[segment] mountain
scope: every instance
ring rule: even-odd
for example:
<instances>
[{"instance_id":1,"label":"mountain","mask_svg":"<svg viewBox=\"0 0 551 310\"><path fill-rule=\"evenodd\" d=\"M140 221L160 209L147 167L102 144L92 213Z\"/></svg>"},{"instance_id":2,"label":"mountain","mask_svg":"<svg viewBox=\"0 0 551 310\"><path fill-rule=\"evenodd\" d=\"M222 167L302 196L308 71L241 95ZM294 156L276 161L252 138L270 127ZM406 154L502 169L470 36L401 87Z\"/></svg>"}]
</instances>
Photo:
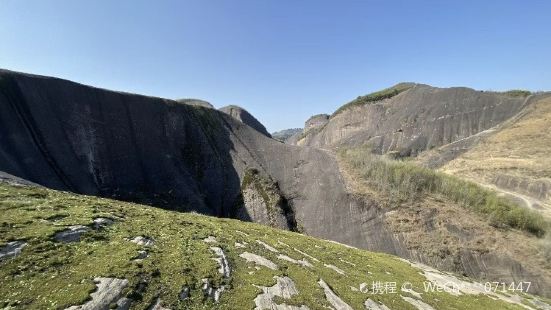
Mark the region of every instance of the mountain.
<instances>
[{"instance_id":1,"label":"mountain","mask_svg":"<svg viewBox=\"0 0 551 310\"><path fill-rule=\"evenodd\" d=\"M498 191L505 196L510 197L520 204L538 211L547 217L551 217L551 159L548 155L551 144L551 95L546 95L532 96L530 102L514 117L485 131L479 133L464 140L437 148L421 156L416 160L421 164L454 175L474 181Z\"/></svg>"},{"instance_id":2,"label":"mountain","mask_svg":"<svg viewBox=\"0 0 551 310\"><path fill-rule=\"evenodd\" d=\"M300 145L330 148L364 145L368 145L378 154L395 152L402 156L415 156L421 152L463 139L493 127L517 114L521 109L539 96L512 95L507 93L485 92L462 87L446 88L437 88L421 84L402 83L388 89L356 99L340 108L328 118L328 122L305 134L296 144Z\"/></svg>"},{"instance_id":3,"label":"mountain","mask_svg":"<svg viewBox=\"0 0 551 310\"><path fill-rule=\"evenodd\" d=\"M238 106L231 105L220 108L220 111L229 115L253 128L262 134L268 137L272 137L271 136L266 129L254 116L244 109Z\"/></svg>"},{"instance_id":4,"label":"mountain","mask_svg":"<svg viewBox=\"0 0 551 310\"><path fill-rule=\"evenodd\" d=\"M302 128L293 128L289 129L286 129L279 131L271 133L271 135L273 138L282 142L284 142L290 137L298 133L302 132Z\"/></svg>"},{"instance_id":5,"label":"mountain","mask_svg":"<svg viewBox=\"0 0 551 310\"><path fill-rule=\"evenodd\" d=\"M331 242L251 223L164 210L125 202L50 190L33 186L10 185L0 182L0 211L2 215L0 230L0 278L0 307L7 309L130 309L315 309L329 308L336 309L530 309L549 307L549 301L516 291L504 294L486 288L485 284L473 282L460 276L440 272L429 267L384 254L368 252Z\"/></svg>"},{"instance_id":6,"label":"mountain","mask_svg":"<svg viewBox=\"0 0 551 310\"><path fill-rule=\"evenodd\" d=\"M368 147L376 154L383 154L397 158L414 158L418 164L464 178L493 189L525 206L539 211L546 216L551 215L551 177L548 159L550 126L547 121L550 116L551 94L543 92L533 94L526 91L486 92L465 88L437 88L422 84L402 83L385 90L364 96L344 105L324 121L306 127L303 133L294 139L289 139L288 143L306 146L314 146L333 150L357 147Z\"/></svg>"},{"instance_id":7,"label":"mountain","mask_svg":"<svg viewBox=\"0 0 551 310\"><path fill-rule=\"evenodd\" d=\"M496 209L504 214L492 218L480 211L471 209L453 197L431 192L417 199L394 202L355 169L354 160L331 149L283 144L262 134L243 121L217 110L165 99L111 91L87 86L64 80L3 70L0 74L0 171L52 189L139 203L175 211L193 211L213 216L251 221L365 249L392 254L476 279L509 282L530 281L532 294L548 295L551 287L550 267L542 240L547 228L523 210L513 205L498 203ZM426 109L422 103L433 96L446 98L450 95L460 103L465 94L480 99L487 108L472 113L473 128L459 126L458 133L466 133L490 126L482 121L478 127L473 124L477 117L492 123L510 114L508 109L532 100L504 94L482 93L465 89L440 90L421 85L408 85L359 100L368 106L353 105L332 116L315 118L327 124L310 128L301 143L320 141L319 137L352 110L351 119L365 113L364 108L390 120L401 119L389 112L376 112L381 108L414 118L417 110L404 113L408 109ZM446 109L466 110L458 105L443 105L432 99L434 108L421 115L447 115ZM401 129L408 134L415 128L424 134L431 132L430 122L420 120ZM406 154L414 154L425 148L418 138L415 143L397 142ZM387 146L394 132L381 138L380 152L398 148ZM436 133L431 141L444 142L456 136ZM411 179L413 169L407 167L397 171ZM369 121L365 130L365 124L357 123L359 134L374 126ZM415 93L410 107L403 96ZM389 104L389 100L397 100L400 109ZM435 121L445 128L452 122ZM461 190L474 187L460 183ZM374 98L384 98L382 103L373 102ZM348 129L339 129L345 138ZM394 127L391 122L378 127ZM466 103L474 109L480 104ZM484 199L494 198L490 195L483 195Z\"/></svg>"}]
</instances>

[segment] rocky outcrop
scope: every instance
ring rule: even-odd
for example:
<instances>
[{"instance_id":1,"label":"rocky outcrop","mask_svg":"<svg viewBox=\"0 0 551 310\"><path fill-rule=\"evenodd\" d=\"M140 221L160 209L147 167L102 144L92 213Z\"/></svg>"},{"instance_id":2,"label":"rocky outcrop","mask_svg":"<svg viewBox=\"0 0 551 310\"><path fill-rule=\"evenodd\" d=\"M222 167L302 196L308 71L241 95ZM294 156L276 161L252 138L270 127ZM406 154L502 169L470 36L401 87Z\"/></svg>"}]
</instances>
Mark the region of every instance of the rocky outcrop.
<instances>
[{"instance_id":1,"label":"rocky outcrop","mask_svg":"<svg viewBox=\"0 0 551 310\"><path fill-rule=\"evenodd\" d=\"M61 242L67 243L76 242L80 241L81 235L85 233L90 230L90 228L86 226L80 225L74 225L76 226L71 226L66 230L56 233L54 237L55 240Z\"/></svg>"},{"instance_id":2,"label":"rocky outcrop","mask_svg":"<svg viewBox=\"0 0 551 310\"><path fill-rule=\"evenodd\" d=\"M377 153L399 152L401 156L414 156L424 151L463 139L490 128L513 116L522 108L526 98L490 92L483 92L461 87L453 88L438 88L418 84L390 98L362 105L353 105L332 116L323 128L305 135L296 144L329 148L344 146L357 146L367 144Z\"/></svg>"},{"instance_id":3,"label":"rocky outcrop","mask_svg":"<svg viewBox=\"0 0 551 310\"><path fill-rule=\"evenodd\" d=\"M243 108L238 106L233 105L229 105L219 109L220 111L229 115L249 126L267 137L271 137L271 136L263 125L251 114Z\"/></svg>"},{"instance_id":4,"label":"rocky outcrop","mask_svg":"<svg viewBox=\"0 0 551 310\"><path fill-rule=\"evenodd\" d=\"M176 101L180 103L189 104L187 105L197 106L214 109L214 106L208 102L203 100L197 99L177 99Z\"/></svg>"},{"instance_id":5,"label":"rocky outcrop","mask_svg":"<svg viewBox=\"0 0 551 310\"><path fill-rule=\"evenodd\" d=\"M324 290L325 296L328 301L333 307L334 309L339 310L353 310L353 308L351 307L339 297L323 279L319 279L318 283L323 290Z\"/></svg>"},{"instance_id":6,"label":"rocky outcrop","mask_svg":"<svg viewBox=\"0 0 551 310\"><path fill-rule=\"evenodd\" d=\"M54 189L137 202L180 211L192 211L223 217L238 217L245 220L264 220L279 227L294 228L307 234L362 248L410 257L405 245L385 223L385 213L376 201L364 199L348 193L334 156L323 150L283 144L260 133L245 123L213 109L179 103L171 100L109 91L82 85L64 80L18 73L2 70L0 74L0 169L10 174ZM384 133L385 122L375 125L390 118L391 133L381 135L380 151L386 151L409 145L411 150L422 150L432 143L420 143L422 135L429 135L428 141L444 142L480 129L504 117L523 101L461 89L442 90L423 87L415 87L391 99L396 104L380 103L368 106L369 114L353 112L350 116L361 127L367 124L377 132ZM431 127L416 119L412 109L425 109L425 116L440 117L445 106L460 103L465 94L477 98L489 108L469 110L469 100L445 120L434 119L433 123L441 125L445 134L428 134ZM397 125L404 119L411 120L400 128L413 138L413 131L419 129L422 134L410 143L391 143ZM322 138L334 141L328 130L344 119L345 111L332 118L317 135L305 138L314 143ZM474 275L483 276L489 265L502 263L497 261L471 261L480 271ZM414 104L405 104L404 95L416 97ZM249 171L255 171L254 182L246 182ZM451 91L455 100L440 102L439 98L449 98ZM456 119L465 120L451 127Z\"/></svg>"},{"instance_id":7,"label":"rocky outcrop","mask_svg":"<svg viewBox=\"0 0 551 310\"><path fill-rule=\"evenodd\" d=\"M4 172L0 170L0 182L4 182L13 185L20 185L25 186L23 185L30 186L28 185L35 186L40 186L37 184L29 181L12 175Z\"/></svg>"},{"instance_id":8,"label":"rocky outcrop","mask_svg":"<svg viewBox=\"0 0 551 310\"><path fill-rule=\"evenodd\" d=\"M242 200L237 207L237 211L236 217L242 219L249 219L252 221L279 228L292 230L296 231L298 229L293 209L289 205L281 193L275 182L260 175L258 170L252 169L248 169L245 173L242 184Z\"/></svg>"},{"instance_id":9,"label":"rocky outcrop","mask_svg":"<svg viewBox=\"0 0 551 310\"><path fill-rule=\"evenodd\" d=\"M297 229L309 234L365 247L375 239L383 245L390 236L382 226L375 235L365 230L366 219L376 218L377 210L375 205L366 206L359 200L347 193L335 159L324 151L287 145L268 138L233 118L212 109L182 104L164 99L103 90L59 79L18 73L0 70L0 170L51 188L79 193L140 202L160 207L226 217L235 217L237 208L243 200L242 186L248 171L255 170L258 178L272 184L293 212ZM258 192L250 195L255 202L262 194ZM242 214L243 219L250 220L251 214Z\"/></svg>"},{"instance_id":10,"label":"rocky outcrop","mask_svg":"<svg viewBox=\"0 0 551 310\"><path fill-rule=\"evenodd\" d=\"M263 266L272 270L277 270L278 266L274 263L266 258L259 255L247 252L245 252L239 255L239 256L244 259L248 262L252 262L256 264L256 265Z\"/></svg>"},{"instance_id":11,"label":"rocky outcrop","mask_svg":"<svg viewBox=\"0 0 551 310\"><path fill-rule=\"evenodd\" d=\"M272 138L273 138L282 142L284 142L289 138L295 134L300 133L302 132L302 128L293 128L291 129L286 129L279 131L271 133Z\"/></svg>"},{"instance_id":12,"label":"rocky outcrop","mask_svg":"<svg viewBox=\"0 0 551 310\"><path fill-rule=\"evenodd\" d=\"M329 115L327 114L320 114L310 117L306 122L305 121L304 132L307 132L312 129L315 128L323 127L325 125L329 122Z\"/></svg>"},{"instance_id":13,"label":"rocky outcrop","mask_svg":"<svg viewBox=\"0 0 551 310\"><path fill-rule=\"evenodd\" d=\"M124 279L110 278L95 278L94 280L97 290L90 294L91 300L82 305L69 307L65 310L82 310L105 309L109 309L112 304L117 305L116 309L129 309L129 300L123 297L123 290L128 284L128 280Z\"/></svg>"},{"instance_id":14,"label":"rocky outcrop","mask_svg":"<svg viewBox=\"0 0 551 310\"><path fill-rule=\"evenodd\" d=\"M310 309L306 306L295 306L283 304L278 304L274 301L274 297L279 297L283 299L289 299L294 296L299 294L294 282L291 278L287 277L275 277L277 283L270 287L258 287L262 289L262 293L257 296L254 300L256 306L255 310L271 309L280 310L306 310Z\"/></svg>"},{"instance_id":15,"label":"rocky outcrop","mask_svg":"<svg viewBox=\"0 0 551 310\"><path fill-rule=\"evenodd\" d=\"M13 241L8 243L4 246L0 248L0 262L4 260L12 257L16 257L20 254L22 250L27 244L26 242L20 241Z\"/></svg>"}]
</instances>

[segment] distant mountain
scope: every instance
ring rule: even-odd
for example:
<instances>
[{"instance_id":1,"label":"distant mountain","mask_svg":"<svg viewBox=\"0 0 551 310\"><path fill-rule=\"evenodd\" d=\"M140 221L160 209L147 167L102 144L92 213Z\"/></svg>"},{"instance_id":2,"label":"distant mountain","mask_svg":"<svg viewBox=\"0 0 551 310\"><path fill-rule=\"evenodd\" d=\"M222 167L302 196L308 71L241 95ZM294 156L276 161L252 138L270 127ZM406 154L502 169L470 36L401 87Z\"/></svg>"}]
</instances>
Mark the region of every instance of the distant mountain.
<instances>
[{"instance_id":1,"label":"distant mountain","mask_svg":"<svg viewBox=\"0 0 551 310\"><path fill-rule=\"evenodd\" d=\"M282 142L286 142L284 141L295 134L302 132L302 128L293 128L289 129L285 129L280 131L274 132L271 135L273 138Z\"/></svg>"}]
</instances>

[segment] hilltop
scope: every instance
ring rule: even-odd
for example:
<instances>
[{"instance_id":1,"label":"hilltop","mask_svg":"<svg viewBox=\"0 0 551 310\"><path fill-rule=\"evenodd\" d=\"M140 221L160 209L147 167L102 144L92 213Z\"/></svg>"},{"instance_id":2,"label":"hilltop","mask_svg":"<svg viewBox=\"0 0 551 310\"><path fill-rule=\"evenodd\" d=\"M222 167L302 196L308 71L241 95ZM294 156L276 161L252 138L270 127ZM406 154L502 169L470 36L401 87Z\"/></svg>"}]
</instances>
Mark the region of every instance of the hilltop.
<instances>
[{"instance_id":1,"label":"hilltop","mask_svg":"<svg viewBox=\"0 0 551 310\"><path fill-rule=\"evenodd\" d=\"M0 305L4 308L39 308L102 309L113 308L184 309L321 309L331 307L337 309L452 309L471 309L475 307L489 309L514 309L535 308L549 301L519 292L504 294L484 291L484 285L472 282L388 255L369 252L331 242L241 221L163 210L130 203L51 190L42 187L0 184L0 210L2 214L0 241L0 280ZM394 283L381 294L373 282ZM440 292L429 287L452 286ZM12 247L11 252L5 252L6 247Z\"/></svg>"}]
</instances>

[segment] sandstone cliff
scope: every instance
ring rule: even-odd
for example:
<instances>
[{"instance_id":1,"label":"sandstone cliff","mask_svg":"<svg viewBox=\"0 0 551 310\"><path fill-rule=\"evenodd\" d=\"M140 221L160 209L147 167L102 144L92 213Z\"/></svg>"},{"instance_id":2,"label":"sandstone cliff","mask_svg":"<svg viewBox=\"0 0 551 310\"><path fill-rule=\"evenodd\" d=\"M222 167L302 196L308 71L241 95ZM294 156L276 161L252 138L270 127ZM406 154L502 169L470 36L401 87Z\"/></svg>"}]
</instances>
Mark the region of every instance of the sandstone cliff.
<instances>
[{"instance_id":1,"label":"sandstone cliff","mask_svg":"<svg viewBox=\"0 0 551 310\"><path fill-rule=\"evenodd\" d=\"M435 265L439 264L412 251L398 233L387 226L387 210L382 209L378 201L349 193L334 155L321 149L286 145L267 137L243 122L213 109L179 103L171 100L110 91L82 85L59 79L18 73L2 70L0 74L0 171L55 189L138 202L181 211L196 211L204 214L258 221L271 225L301 231L307 234L367 249L402 255ZM525 100L475 93L471 90L455 89L457 101L466 93L478 98L496 112L464 111L448 118L467 120L471 126L449 126L449 122L433 121L445 128L457 128L449 133L435 135L426 141L416 137L413 143L393 139L394 132L381 135L380 152L404 147L415 153L431 145L453 140L457 133L466 134L483 128L507 116L511 107L520 107ZM513 253L508 253L506 259L484 258L475 250L465 248L461 257L467 263L458 265L440 264L443 269L452 269L476 278L497 278L491 271L497 268L504 271L498 279L528 279L534 282L534 291L541 294L549 291L551 280L536 266L527 266ZM426 90L425 86L417 86L391 99L398 103L409 91L417 96L420 110L425 97L442 96L442 90ZM410 136L416 127L428 135L428 127L413 121L399 127ZM369 108L383 116L384 109L394 109L390 104L381 103ZM333 117L311 141L315 141L343 113ZM441 115L444 107L436 106L428 115ZM370 125L374 128L389 126L393 132L395 125ZM255 178L247 180L247 176L252 170ZM480 112L488 123L475 121L481 119ZM401 103L403 109L410 108Z\"/></svg>"},{"instance_id":2,"label":"sandstone cliff","mask_svg":"<svg viewBox=\"0 0 551 310\"><path fill-rule=\"evenodd\" d=\"M399 152L401 156L415 156L424 151L463 139L495 126L518 113L526 102L526 98L491 92L484 92L462 87L452 88L437 88L420 84L416 84L390 97L377 101L350 105L334 114L322 128L309 132L305 131L302 138L295 144L321 147L330 149L345 146L369 145L377 153Z\"/></svg>"},{"instance_id":3,"label":"sandstone cliff","mask_svg":"<svg viewBox=\"0 0 551 310\"><path fill-rule=\"evenodd\" d=\"M267 137L271 137L271 136L263 125L252 115L244 109L238 106L230 105L220 108L220 111L229 115L253 128Z\"/></svg>"}]
</instances>

